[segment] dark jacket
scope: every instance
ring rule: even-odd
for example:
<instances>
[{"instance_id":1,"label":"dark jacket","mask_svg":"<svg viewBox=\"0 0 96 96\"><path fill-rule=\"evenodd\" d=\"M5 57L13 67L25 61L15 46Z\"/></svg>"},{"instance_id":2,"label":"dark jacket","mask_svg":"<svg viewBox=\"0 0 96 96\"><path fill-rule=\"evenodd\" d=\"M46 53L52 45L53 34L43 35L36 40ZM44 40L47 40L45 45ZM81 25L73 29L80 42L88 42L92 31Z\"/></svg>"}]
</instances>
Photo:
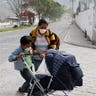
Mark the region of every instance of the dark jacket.
<instances>
[{"instance_id":1,"label":"dark jacket","mask_svg":"<svg viewBox=\"0 0 96 96\"><path fill-rule=\"evenodd\" d=\"M83 82L82 81L83 73L81 69L79 64L78 64L74 55L66 53L67 52L51 49L46 53L46 54L45 58L47 66L50 72L57 80L55 85L59 87L58 89L61 89L59 88L67 90L71 90L76 86L82 86ZM59 82L60 80L61 84L57 83L58 80Z\"/></svg>"}]
</instances>

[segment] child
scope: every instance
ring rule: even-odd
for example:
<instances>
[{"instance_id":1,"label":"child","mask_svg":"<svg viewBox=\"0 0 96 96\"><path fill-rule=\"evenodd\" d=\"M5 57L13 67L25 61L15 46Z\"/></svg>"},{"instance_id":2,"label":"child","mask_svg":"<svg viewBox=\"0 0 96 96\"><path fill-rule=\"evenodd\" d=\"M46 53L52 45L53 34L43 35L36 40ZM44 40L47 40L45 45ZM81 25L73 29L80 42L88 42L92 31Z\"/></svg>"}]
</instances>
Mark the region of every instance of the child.
<instances>
[{"instance_id":1,"label":"child","mask_svg":"<svg viewBox=\"0 0 96 96\"><path fill-rule=\"evenodd\" d=\"M25 59L27 63L30 67L31 69L32 67L31 55L27 55L30 54L32 54L31 41L28 36L23 36L22 38L21 36L20 43L20 47L18 48L13 52L11 54L8 59L10 63L11 62L14 61L15 69L19 70L21 75L25 80L24 85L23 83L22 87L20 87L18 91L21 92L26 92L27 91L29 86L30 80L32 77L32 76L27 68L24 63L22 59L22 56L25 56Z\"/></svg>"}]
</instances>

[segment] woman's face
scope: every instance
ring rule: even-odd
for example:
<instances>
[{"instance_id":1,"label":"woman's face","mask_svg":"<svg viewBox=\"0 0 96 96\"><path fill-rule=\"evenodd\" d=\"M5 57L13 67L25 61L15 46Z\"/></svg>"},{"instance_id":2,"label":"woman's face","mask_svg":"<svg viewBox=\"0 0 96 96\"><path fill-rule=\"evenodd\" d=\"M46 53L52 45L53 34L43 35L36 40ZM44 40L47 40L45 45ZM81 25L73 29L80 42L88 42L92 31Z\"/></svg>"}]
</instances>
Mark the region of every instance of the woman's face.
<instances>
[{"instance_id":1,"label":"woman's face","mask_svg":"<svg viewBox=\"0 0 96 96\"><path fill-rule=\"evenodd\" d=\"M39 29L47 29L48 25L46 24L41 24L39 27Z\"/></svg>"},{"instance_id":2,"label":"woman's face","mask_svg":"<svg viewBox=\"0 0 96 96\"><path fill-rule=\"evenodd\" d=\"M45 33L48 26L47 24L43 24L39 26L39 30L41 34L44 34Z\"/></svg>"}]
</instances>

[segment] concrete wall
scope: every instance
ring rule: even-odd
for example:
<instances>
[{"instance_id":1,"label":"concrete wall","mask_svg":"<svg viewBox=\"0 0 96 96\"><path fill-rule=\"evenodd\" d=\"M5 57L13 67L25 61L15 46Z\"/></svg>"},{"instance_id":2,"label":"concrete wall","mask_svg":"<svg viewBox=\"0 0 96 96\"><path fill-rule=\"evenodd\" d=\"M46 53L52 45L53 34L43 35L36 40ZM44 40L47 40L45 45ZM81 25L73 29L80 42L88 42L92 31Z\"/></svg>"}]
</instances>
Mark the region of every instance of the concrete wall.
<instances>
[{"instance_id":1,"label":"concrete wall","mask_svg":"<svg viewBox=\"0 0 96 96\"><path fill-rule=\"evenodd\" d=\"M0 23L0 29L8 28L10 25L10 23L8 22L4 23L6 22L2 23Z\"/></svg>"},{"instance_id":2,"label":"concrete wall","mask_svg":"<svg viewBox=\"0 0 96 96\"><path fill-rule=\"evenodd\" d=\"M18 25L18 26L20 25L16 22L2 22L4 23L0 23L0 29L8 28L12 28L14 25Z\"/></svg>"},{"instance_id":3,"label":"concrete wall","mask_svg":"<svg viewBox=\"0 0 96 96\"><path fill-rule=\"evenodd\" d=\"M93 12L94 14L94 10L95 9L91 8L87 10L79 13L76 17L75 20L78 26L84 31L86 30L87 32L87 36L88 34L89 39L93 41L93 39L96 39L96 37L94 37L95 35L94 34L96 34L96 33L93 29L94 29L94 17ZM94 33L94 32L95 32L95 33Z\"/></svg>"}]
</instances>

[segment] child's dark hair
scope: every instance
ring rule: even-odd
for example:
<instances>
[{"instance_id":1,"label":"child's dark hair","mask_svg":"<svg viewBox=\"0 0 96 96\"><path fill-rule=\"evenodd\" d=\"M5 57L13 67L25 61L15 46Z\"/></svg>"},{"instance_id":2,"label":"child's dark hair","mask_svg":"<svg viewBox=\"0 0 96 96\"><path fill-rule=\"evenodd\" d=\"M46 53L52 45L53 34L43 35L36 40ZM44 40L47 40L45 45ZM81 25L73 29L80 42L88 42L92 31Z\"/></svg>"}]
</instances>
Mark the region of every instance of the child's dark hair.
<instances>
[{"instance_id":1,"label":"child's dark hair","mask_svg":"<svg viewBox=\"0 0 96 96\"><path fill-rule=\"evenodd\" d=\"M40 19L38 25L39 26L43 24L47 24L48 26L48 22L46 20L42 19Z\"/></svg>"},{"instance_id":2,"label":"child's dark hair","mask_svg":"<svg viewBox=\"0 0 96 96\"><path fill-rule=\"evenodd\" d=\"M30 44L31 43L31 39L30 41L29 36L23 36L22 38L21 36L20 43L22 45Z\"/></svg>"}]
</instances>

